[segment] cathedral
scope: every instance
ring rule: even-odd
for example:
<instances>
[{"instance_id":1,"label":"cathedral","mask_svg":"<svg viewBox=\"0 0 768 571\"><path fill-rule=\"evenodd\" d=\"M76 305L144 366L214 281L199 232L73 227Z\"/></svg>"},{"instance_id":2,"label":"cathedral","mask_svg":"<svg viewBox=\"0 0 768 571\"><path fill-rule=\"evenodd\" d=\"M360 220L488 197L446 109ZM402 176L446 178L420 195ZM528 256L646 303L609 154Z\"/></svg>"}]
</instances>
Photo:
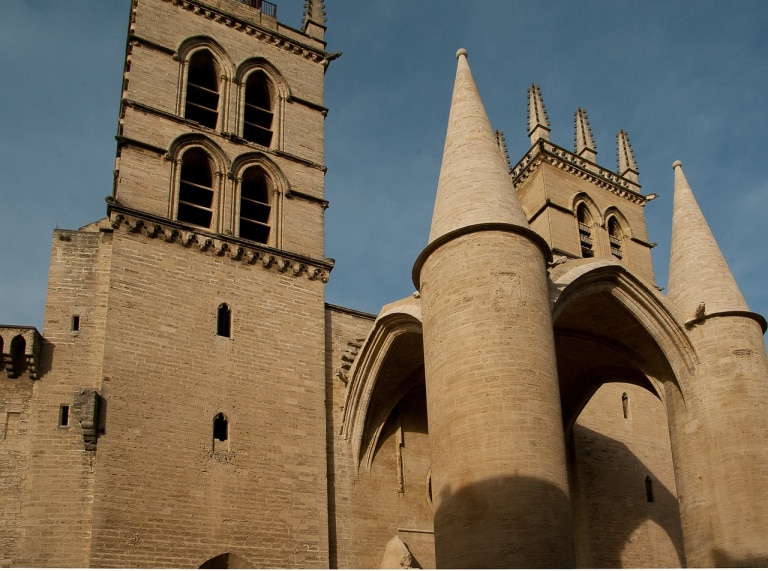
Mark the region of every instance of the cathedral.
<instances>
[{"instance_id":1,"label":"cathedral","mask_svg":"<svg viewBox=\"0 0 768 571\"><path fill-rule=\"evenodd\" d=\"M74 230L54 230L43 331L27 326L0 325L0 567L293 568L547 568L768 566L768 365L763 338L767 320L749 309L694 197L680 162L671 157L674 197L668 289L656 287L644 207L655 196L642 194L629 135L617 132L617 165L599 165L586 111L576 110L573 151L552 142L542 90L534 84L528 89L528 152L512 163L502 133L493 131L471 73L467 51L460 48L428 241L412 266L413 295L386 305L375 315L326 303L324 292L335 262L325 254L324 76L338 54L326 51L324 1L307 0L299 30L278 22L277 6L265 0L132 0L125 55L113 188L104 218Z\"/></svg>"}]
</instances>

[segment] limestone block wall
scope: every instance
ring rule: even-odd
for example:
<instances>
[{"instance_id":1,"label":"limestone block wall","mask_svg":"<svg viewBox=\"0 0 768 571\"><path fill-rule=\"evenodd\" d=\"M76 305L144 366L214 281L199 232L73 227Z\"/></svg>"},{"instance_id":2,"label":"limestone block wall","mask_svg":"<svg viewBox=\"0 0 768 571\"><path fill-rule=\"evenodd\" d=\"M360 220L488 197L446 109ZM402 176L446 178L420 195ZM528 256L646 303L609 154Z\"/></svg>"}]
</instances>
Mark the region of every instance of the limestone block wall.
<instances>
[{"instance_id":1,"label":"limestone block wall","mask_svg":"<svg viewBox=\"0 0 768 571\"><path fill-rule=\"evenodd\" d=\"M195 567L220 554L231 553L255 567L324 567L328 565L325 416L323 282L250 264L126 231L121 227L115 234L110 282L110 302L106 325L102 393L107 405L105 433L99 440L96 462L97 473L93 515L91 566ZM231 310L231 337L217 336L217 307L225 302ZM226 420L226 439L214 440L214 420L220 412Z\"/></svg>"},{"instance_id":2,"label":"limestone block wall","mask_svg":"<svg viewBox=\"0 0 768 571\"><path fill-rule=\"evenodd\" d=\"M344 374L344 364L357 357L356 350L372 328L372 317L332 306L327 313L328 341L328 407L329 437L334 437L329 448L331 563L340 568L378 567L382 561L387 543L397 535L406 544L416 564L428 569L435 566L432 521L433 515L429 493L429 444L423 379L400 400L383 399L385 410L377 409L378 398L374 397L369 422L374 431L380 415L385 414L370 467L366 458L360 461L355 456L353 443L340 433L347 386L336 373L340 366ZM412 341L421 344L421 336L414 336ZM389 357L397 361L400 356L396 354Z\"/></svg>"},{"instance_id":3,"label":"limestone block wall","mask_svg":"<svg viewBox=\"0 0 768 571\"><path fill-rule=\"evenodd\" d=\"M571 484L579 566L591 568L681 567L685 565L684 551L671 449L665 408L661 401L647 390L630 384L617 382L602 385L585 407L573 428L571 447Z\"/></svg>"},{"instance_id":4,"label":"limestone block wall","mask_svg":"<svg viewBox=\"0 0 768 571\"><path fill-rule=\"evenodd\" d=\"M14 382L22 392L11 398L9 406L23 405L16 427L15 462L12 472L21 484L21 499L15 521L3 526L3 536L8 545L9 566L88 566L91 510L93 500L94 452L98 427L93 426L93 408L96 401L95 392L100 386L101 357L103 349L103 327L108 295L107 284L111 250L111 234L92 226L81 231L58 230L54 232L44 326L44 337L37 380L31 380L28 373ZM4 382L0 392L9 387Z\"/></svg>"}]
</instances>

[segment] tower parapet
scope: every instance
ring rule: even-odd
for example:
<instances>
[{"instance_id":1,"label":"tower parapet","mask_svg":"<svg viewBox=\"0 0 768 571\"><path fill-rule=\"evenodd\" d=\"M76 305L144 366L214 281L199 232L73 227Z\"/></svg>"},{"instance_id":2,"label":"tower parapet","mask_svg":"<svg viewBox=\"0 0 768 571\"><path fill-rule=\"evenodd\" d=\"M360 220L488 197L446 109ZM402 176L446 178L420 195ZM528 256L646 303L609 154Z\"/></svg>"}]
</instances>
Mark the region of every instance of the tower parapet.
<instances>
[{"instance_id":1,"label":"tower parapet","mask_svg":"<svg viewBox=\"0 0 768 571\"><path fill-rule=\"evenodd\" d=\"M649 241L643 209L651 197L642 194L637 175L637 166L625 131L619 133L618 172L597 163L596 146L586 111L580 107L574 115L575 151L570 151L549 140L549 125L540 88L533 84L528 91L528 126L532 147L511 169L511 176L530 227L544 239L555 254L570 259L589 257L613 257L651 283L654 279L650 250L656 245Z\"/></svg>"}]
</instances>

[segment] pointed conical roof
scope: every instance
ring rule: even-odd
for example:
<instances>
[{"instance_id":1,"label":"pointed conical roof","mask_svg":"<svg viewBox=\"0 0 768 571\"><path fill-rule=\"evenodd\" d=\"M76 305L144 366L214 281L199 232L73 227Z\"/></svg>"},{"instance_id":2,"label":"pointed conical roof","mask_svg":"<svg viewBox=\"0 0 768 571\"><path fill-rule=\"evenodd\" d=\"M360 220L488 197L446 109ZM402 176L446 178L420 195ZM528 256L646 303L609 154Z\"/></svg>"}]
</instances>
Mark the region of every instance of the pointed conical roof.
<instances>
[{"instance_id":1,"label":"pointed conical roof","mask_svg":"<svg viewBox=\"0 0 768 571\"><path fill-rule=\"evenodd\" d=\"M574 115L575 141L575 150L576 154L592 162L596 162L596 149L591 128L586 111L582 108L578 108Z\"/></svg>"},{"instance_id":2,"label":"pointed conical roof","mask_svg":"<svg viewBox=\"0 0 768 571\"><path fill-rule=\"evenodd\" d=\"M429 239L430 243L449 232L475 224L496 222L512 224L528 228L528 223L519 201L499 146L476 87L467 60L467 51L461 48L457 53L458 62L442 162Z\"/></svg>"},{"instance_id":3,"label":"pointed conical roof","mask_svg":"<svg viewBox=\"0 0 768 571\"><path fill-rule=\"evenodd\" d=\"M638 168L631 145L628 134L622 128L617 135L617 166L619 175L635 182L639 182L638 177Z\"/></svg>"},{"instance_id":4,"label":"pointed conical roof","mask_svg":"<svg viewBox=\"0 0 768 571\"><path fill-rule=\"evenodd\" d=\"M668 296L682 311L685 318L693 318L701 303L705 304L707 314L723 311L748 311L747 305L703 215L683 172L681 162L676 160L673 164L674 172L674 197L670 262L668 284Z\"/></svg>"}]
</instances>

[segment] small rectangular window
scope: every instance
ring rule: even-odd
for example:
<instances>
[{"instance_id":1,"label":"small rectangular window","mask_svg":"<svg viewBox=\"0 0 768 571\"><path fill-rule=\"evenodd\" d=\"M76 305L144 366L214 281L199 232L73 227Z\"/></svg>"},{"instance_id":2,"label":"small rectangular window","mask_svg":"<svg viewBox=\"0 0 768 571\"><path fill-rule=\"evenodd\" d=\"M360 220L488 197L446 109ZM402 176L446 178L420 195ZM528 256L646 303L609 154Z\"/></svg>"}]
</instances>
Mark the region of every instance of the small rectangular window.
<instances>
[{"instance_id":1,"label":"small rectangular window","mask_svg":"<svg viewBox=\"0 0 768 571\"><path fill-rule=\"evenodd\" d=\"M68 426L69 422L69 405L61 405L59 413L59 426Z\"/></svg>"},{"instance_id":2,"label":"small rectangular window","mask_svg":"<svg viewBox=\"0 0 768 571\"><path fill-rule=\"evenodd\" d=\"M79 331L80 327L80 316L78 315L73 315L72 318L71 323L71 327L72 331Z\"/></svg>"}]
</instances>

